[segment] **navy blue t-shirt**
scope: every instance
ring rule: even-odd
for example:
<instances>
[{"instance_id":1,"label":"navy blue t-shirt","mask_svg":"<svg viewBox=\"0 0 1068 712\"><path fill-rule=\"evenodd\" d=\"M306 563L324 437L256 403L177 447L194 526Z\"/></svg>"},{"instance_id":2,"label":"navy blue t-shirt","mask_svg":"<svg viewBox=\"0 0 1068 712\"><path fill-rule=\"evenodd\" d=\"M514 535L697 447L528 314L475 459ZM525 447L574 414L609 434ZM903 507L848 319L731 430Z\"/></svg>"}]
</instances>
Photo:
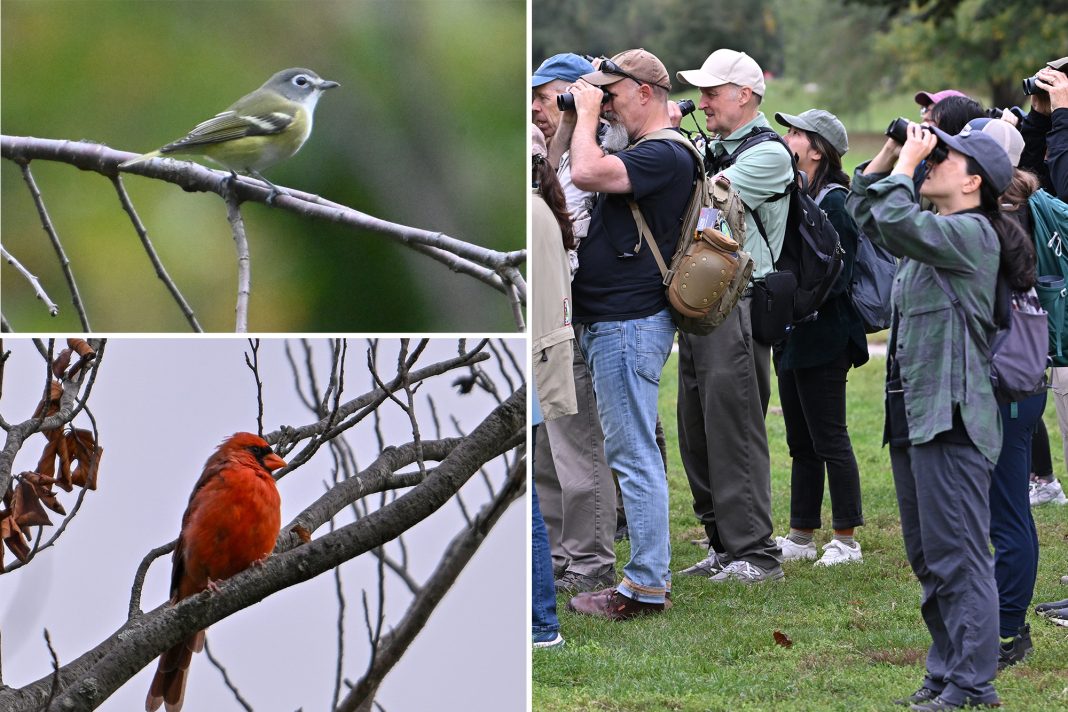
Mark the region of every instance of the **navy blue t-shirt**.
<instances>
[{"instance_id":1,"label":"navy blue t-shirt","mask_svg":"<svg viewBox=\"0 0 1068 712\"><path fill-rule=\"evenodd\" d=\"M628 203L629 198L636 200L666 263L670 262L677 245L685 210L689 202L697 172L696 160L688 149L672 141L650 140L617 154L624 164L633 190L632 194L598 194L592 213L588 234L582 241L578 251L579 267L572 284L575 322L585 323L603 321L623 321L649 316L667 308L662 276L648 245L640 236ZM641 247L635 255L635 248L640 240Z\"/></svg>"}]
</instances>

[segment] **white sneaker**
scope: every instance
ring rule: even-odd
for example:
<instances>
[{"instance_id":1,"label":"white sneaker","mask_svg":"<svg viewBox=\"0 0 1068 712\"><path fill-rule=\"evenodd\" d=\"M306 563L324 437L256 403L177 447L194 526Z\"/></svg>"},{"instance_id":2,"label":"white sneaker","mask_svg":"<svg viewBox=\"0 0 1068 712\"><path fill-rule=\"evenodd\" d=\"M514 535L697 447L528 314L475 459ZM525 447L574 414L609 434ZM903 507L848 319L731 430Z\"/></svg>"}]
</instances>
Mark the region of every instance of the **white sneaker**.
<instances>
[{"instance_id":1,"label":"white sneaker","mask_svg":"<svg viewBox=\"0 0 1068 712\"><path fill-rule=\"evenodd\" d=\"M815 565L820 566L829 566L856 561L862 561L862 555L859 543L855 543L852 547L837 539L833 539L822 547L825 553Z\"/></svg>"},{"instance_id":2,"label":"white sneaker","mask_svg":"<svg viewBox=\"0 0 1068 712\"><path fill-rule=\"evenodd\" d=\"M782 551L782 560L786 561L806 559L815 559L817 555L815 544L811 542L805 545L799 544L791 540L787 537L782 537L776 536L775 541Z\"/></svg>"},{"instance_id":3,"label":"white sneaker","mask_svg":"<svg viewBox=\"0 0 1068 712\"><path fill-rule=\"evenodd\" d=\"M1031 483L1029 490L1030 505L1033 507L1050 502L1060 505L1068 504L1068 498L1065 494L1059 481L1055 479L1051 482L1036 481Z\"/></svg>"},{"instance_id":4,"label":"white sneaker","mask_svg":"<svg viewBox=\"0 0 1068 712\"><path fill-rule=\"evenodd\" d=\"M739 581L743 583L758 583L766 581L778 581L784 579L784 572L779 565L770 570L765 570L744 560L735 560L726 565L721 571L708 579L713 582Z\"/></svg>"}]
</instances>

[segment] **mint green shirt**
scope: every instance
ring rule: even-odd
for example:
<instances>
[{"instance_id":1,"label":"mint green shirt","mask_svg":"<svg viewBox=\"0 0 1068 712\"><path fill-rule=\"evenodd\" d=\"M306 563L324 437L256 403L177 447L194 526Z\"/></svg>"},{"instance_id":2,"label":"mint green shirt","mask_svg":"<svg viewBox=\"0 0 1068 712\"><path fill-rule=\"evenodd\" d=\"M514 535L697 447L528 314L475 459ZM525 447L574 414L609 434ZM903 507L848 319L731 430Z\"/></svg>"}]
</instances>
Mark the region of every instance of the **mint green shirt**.
<instances>
[{"instance_id":1,"label":"mint green shirt","mask_svg":"<svg viewBox=\"0 0 1068 712\"><path fill-rule=\"evenodd\" d=\"M748 208L757 210L767 231L767 244L761 235L749 209L745 214L746 230L743 249L750 253L755 263L753 278L761 277L774 270L774 263L782 248L789 205L787 197L773 202L765 202L770 198L785 191L793 178L792 160L786 149L778 141L770 140L750 148L740 155L736 163L723 171ZM763 113L759 112L755 118L740 127L725 138L713 140L711 144L714 156L735 151L754 127L771 127ZM773 254L768 252L769 243Z\"/></svg>"},{"instance_id":2,"label":"mint green shirt","mask_svg":"<svg viewBox=\"0 0 1068 712\"><path fill-rule=\"evenodd\" d=\"M895 355L900 366L910 444L917 445L931 441L938 434L952 429L953 411L959 408L966 432L981 454L992 463L996 463L1002 444L1001 418L990 380L989 344L995 332L994 306L1001 245L989 221L976 211L941 216L921 209L914 198L911 176L879 174L863 175L864 163L855 171L847 206L863 232L901 258L892 289L892 301L898 316ZM936 268L957 296L962 308L957 310L934 278Z\"/></svg>"}]
</instances>

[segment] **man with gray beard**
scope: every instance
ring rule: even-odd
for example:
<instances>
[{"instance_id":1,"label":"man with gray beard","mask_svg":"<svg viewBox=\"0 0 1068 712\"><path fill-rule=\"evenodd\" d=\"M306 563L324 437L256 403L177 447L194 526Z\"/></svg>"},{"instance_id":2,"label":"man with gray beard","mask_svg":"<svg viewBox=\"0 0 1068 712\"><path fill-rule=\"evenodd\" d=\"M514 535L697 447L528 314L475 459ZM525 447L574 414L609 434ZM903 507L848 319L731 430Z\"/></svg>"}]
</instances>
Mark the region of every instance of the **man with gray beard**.
<instances>
[{"instance_id":1,"label":"man with gray beard","mask_svg":"<svg viewBox=\"0 0 1068 712\"><path fill-rule=\"evenodd\" d=\"M598 71L588 74L569 88L576 106L576 126L571 142L571 177L577 187L597 193L588 234L579 247L579 268L573 283L574 321L585 325L580 345L592 375L608 464L617 473L629 527L631 554L619 585L573 597L567 606L573 611L619 621L664 610L670 584L667 482L655 435L659 378L674 341L675 327L668 309L661 274L648 244L644 244L630 207L635 202L665 260L670 260L680 235L679 227L700 171L690 151L675 141L659 139L636 142L654 131L672 128L667 106L671 80L662 62L644 49L633 49L602 61ZM626 145L615 154L606 154L596 140L601 113L610 122L608 143L626 138Z\"/></svg>"}]
</instances>

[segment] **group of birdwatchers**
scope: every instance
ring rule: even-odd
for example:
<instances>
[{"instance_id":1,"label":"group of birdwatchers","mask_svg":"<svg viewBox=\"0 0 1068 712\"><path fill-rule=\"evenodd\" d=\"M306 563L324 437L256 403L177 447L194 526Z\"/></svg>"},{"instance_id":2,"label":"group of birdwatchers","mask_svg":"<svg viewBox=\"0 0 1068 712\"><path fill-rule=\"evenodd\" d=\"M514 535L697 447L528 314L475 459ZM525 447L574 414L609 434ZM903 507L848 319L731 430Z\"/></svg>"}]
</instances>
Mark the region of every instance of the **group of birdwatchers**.
<instances>
[{"instance_id":1,"label":"group of birdwatchers","mask_svg":"<svg viewBox=\"0 0 1068 712\"><path fill-rule=\"evenodd\" d=\"M674 574L750 584L784 580L782 561L815 558L817 566L856 565L863 557L854 532L864 523L860 475L846 426L847 371L869 360L865 329L845 290L819 307L816 318L794 326L785 340L770 345L754 338L750 288L722 323L705 336L676 329L651 244L643 245L639 223L645 223L664 259L670 261L701 165L690 149L674 139L639 140L660 129L678 129L683 113L669 97L674 81L699 88L708 137L704 170L726 176L746 206L743 248L755 262L754 281L774 271L785 240L795 161L841 241L847 285L862 235L899 259L893 282L883 443L888 446L907 558L922 587L921 613L932 637L922 686L898 702L917 711L1000 704L992 682L998 669L1019 662L1033 648L1026 619L1037 577L1038 541L1030 509L1033 500L1064 502L1041 421L1046 392L1010 404L996 401L989 374L999 279L1016 291L1028 292L1037 280L1027 196L1039 189L1068 200L1068 57L1037 70L1030 113L995 117L960 91L919 92L920 119L847 177L841 164L850 142L841 120L822 109L773 116L786 135L738 150L747 137L772 126L760 107L766 91L765 72L744 52L718 48L699 68L670 73L654 53L634 48L604 59L562 53L545 60L532 76L534 444L533 531L533 646L562 645L555 605L560 592L572 612L621 622L672 608L666 447L656 413L660 376L678 340L678 446L708 556ZM773 529L767 417L773 363L792 462L789 532L777 537ZM617 528L617 484L631 553L617 580L613 541ZM1055 368L1052 377L1062 436L1068 431L1068 369ZM825 482L830 494L833 537L816 550ZM1068 626L1068 599L1038 607L1054 623Z\"/></svg>"}]
</instances>

